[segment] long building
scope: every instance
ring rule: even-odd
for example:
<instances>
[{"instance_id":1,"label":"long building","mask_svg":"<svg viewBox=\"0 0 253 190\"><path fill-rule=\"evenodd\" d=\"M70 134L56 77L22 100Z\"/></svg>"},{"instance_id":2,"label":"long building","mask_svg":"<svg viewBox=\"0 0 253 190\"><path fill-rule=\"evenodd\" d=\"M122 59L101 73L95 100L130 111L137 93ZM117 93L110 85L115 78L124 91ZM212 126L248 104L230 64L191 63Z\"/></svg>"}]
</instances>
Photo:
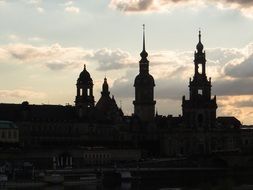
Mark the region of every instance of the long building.
<instances>
[{"instance_id":1,"label":"long building","mask_svg":"<svg viewBox=\"0 0 253 190\"><path fill-rule=\"evenodd\" d=\"M175 117L155 114L155 106L154 93L155 81L149 70L149 62L145 44L145 27L143 33L143 48L140 54L141 58L139 62L139 73L134 80L135 98L133 102L135 112L130 116L125 116L122 110L118 106L114 97L110 95L109 86L105 77L102 87L101 96L96 105L93 93L93 80L85 65L78 78L76 85L76 94L74 106L48 105L36 105L30 104L26 101L20 104L0 103L0 134L1 146L10 154L2 154L0 158L3 161L7 159L15 161L20 160L32 162L38 167L44 168L69 167L79 167L88 164L98 164L127 161L140 160L141 158L182 157L200 156L224 154L232 154L238 156L253 154L253 135L250 127L243 127L240 121L233 116L223 117L216 117L217 108L216 97L211 95L211 78L207 79L206 62L206 56L201 39L201 34L199 30L199 39L194 56L194 75L189 84L189 100L183 95L182 102L182 116ZM15 147L15 151L9 151L11 144ZM11 134L9 141L3 134Z\"/></svg>"}]
</instances>

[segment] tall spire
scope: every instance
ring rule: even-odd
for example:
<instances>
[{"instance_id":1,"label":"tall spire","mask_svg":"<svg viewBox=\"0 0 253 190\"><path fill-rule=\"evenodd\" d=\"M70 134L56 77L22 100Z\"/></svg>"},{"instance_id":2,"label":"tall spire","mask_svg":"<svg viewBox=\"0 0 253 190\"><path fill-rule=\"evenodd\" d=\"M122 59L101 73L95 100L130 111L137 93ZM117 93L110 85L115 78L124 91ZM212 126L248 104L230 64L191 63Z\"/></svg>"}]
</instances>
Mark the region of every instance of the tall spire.
<instances>
[{"instance_id":1,"label":"tall spire","mask_svg":"<svg viewBox=\"0 0 253 190\"><path fill-rule=\"evenodd\" d=\"M143 24L143 51L145 51L145 24Z\"/></svg>"},{"instance_id":2,"label":"tall spire","mask_svg":"<svg viewBox=\"0 0 253 190\"><path fill-rule=\"evenodd\" d=\"M145 24L143 24L143 49L141 53L140 52L141 60L140 62L142 63L146 63L149 61L147 60L148 54L145 49Z\"/></svg>"}]
</instances>

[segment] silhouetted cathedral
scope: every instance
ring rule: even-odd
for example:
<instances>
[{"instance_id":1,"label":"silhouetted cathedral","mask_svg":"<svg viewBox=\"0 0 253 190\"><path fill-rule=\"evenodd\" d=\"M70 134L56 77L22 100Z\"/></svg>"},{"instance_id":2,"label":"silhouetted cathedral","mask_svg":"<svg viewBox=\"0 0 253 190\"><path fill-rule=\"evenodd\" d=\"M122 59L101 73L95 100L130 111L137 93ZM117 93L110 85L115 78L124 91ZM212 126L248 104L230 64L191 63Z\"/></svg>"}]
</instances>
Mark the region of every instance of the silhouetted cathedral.
<instances>
[{"instance_id":1,"label":"silhouetted cathedral","mask_svg":"<svg viewBox=\"0 0 253 190\"><path fill-rule=\"evenodd\" d=\"M149 72L149 62L145 44L145 29L143 25L143 44L139 66L139 72L134 81L135 95L134 104L134 113L126 117L118 106L114 97L110 95L109 85L106 77L102 85L101 96L95 106L95 100L93 94L93 81L85 65L78 78L76 85L77 90L75 100L75 105L33 105L25 101L21 104L0 104L0 145L9 147L14 144L18 149L7 153L10 158L15 161L32 161L37 164L37 168L62 168L70 166L81 167L91 164L100 164L127 161L138 161L142 158L167 157L190 159L186 162L192 166L196 158L211 158L220 154L225 155L242 155L253 154L253 141L250 128L242 127L241 122L234 117L216 117L216 111L217 107L216 96L211 97L211 78L207 79L206 70L206 57L199 30L199 39L194 56L194 76L189 82L189 99L182 97L182 115L174 117L170 115L166 116L155 114L155 105L154 94L155 80Z\"/></svg>"},{"instance_id":2,"label":"silhouetted cathedral","mask_svg":"<svg viewBox=\"0 0 253 190\"><path fill-rule=\"evenodd\" d=\"M206 64L205 51L203 51L204 47L201 41L201 33L199 30L199 41L196 47L197 51L195 51L194 58L194 65L195 69L194 72L193 81L190 77L189 86L189 100L186 100L184 95L182 103L183 114L183 118L187 126L194 128L203 128L207 129L215 126L217 105L216 102L216 95L213 99L211 96L211 77L207 81L206 70Z\"/></svg>"},{"instance_id":3,"label":"silhouetted cathedral","mask_svg":"<svg viewBox=\"0 0 253 190\"><path fill-rule=\"evenodd\" d=\"M139 117L141 121L148 122L152 121L154 119L155 111L155 105L156 101L154 101L154 89L155 83L153 77L149 73L149 62L147 58L148 57L148 53L146 52L145 45L145 25L143 25L143 49L141 53L140 52L141 59L139 62L139 73L136 77L134 82L135 92L135 100L133 101L134 107L134 114L138 116Z\"/></svg>"}]
</instances>

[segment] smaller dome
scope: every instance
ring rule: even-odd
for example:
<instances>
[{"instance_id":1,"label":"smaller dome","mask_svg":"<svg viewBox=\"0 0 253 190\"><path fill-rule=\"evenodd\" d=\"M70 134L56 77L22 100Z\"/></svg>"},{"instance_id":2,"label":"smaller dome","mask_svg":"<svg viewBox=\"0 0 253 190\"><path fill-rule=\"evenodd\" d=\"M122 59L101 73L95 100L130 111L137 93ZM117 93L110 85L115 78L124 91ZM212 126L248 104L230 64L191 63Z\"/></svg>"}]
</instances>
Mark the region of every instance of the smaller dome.
<instances>
[{"instance_id":1,"label":"smaller dome","mask_svg":"<svg viewBox=\"0 0 253 190\"><path fill-rule=\"evenodd\" d=\"M87 82L92 82L92 78L91 78L89 73L86 69L86 65L84 65L84 69L83 70L80 74L78 80L78 82L86 83Z\"/></svg>"},{"instance_id":2,"label":"smaller dome","mask_svg":"<svg viewBox=\"0 0 253 190\"><path fill-rule=\"evenodd\" d=\"M144 49L140 54L141 57L145 59L146 58L148 57L148 54Z\"/></svg>"}]
</instances>

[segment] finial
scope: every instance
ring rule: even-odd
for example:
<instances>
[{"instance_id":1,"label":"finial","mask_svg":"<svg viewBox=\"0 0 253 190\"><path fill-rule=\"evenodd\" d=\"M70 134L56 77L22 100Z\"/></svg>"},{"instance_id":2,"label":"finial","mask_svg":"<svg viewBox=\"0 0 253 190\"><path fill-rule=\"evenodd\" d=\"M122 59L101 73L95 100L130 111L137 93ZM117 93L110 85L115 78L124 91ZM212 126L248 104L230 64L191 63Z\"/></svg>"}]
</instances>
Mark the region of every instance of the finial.
<instances>
[{"instance_id":1,"label":"finial","mask_svg":"<svg viewBox=\"0 0 253 190\"><path fill-rule=\"evenodd\" d=\"M199 42L201 42L201 28L199 28Z\"/></svg>"},{"instance_id":2,"label":"finial","mask_svg":"<svg viewBox=\"0 0 253 190\"><path fill-rule=\"evenodd\" d=\"M84 70L86 70L86 64L84 64Z\"/></svg>"},{"instance_id":3,"label":"finial","mask_svg":"<svg viewBox=\"0 0 253 190\"><path fill-rule=\"evenodd\" d=\"M143 24L143 51L145 51L145 24Z\"/></svg>"}]
</instances>

